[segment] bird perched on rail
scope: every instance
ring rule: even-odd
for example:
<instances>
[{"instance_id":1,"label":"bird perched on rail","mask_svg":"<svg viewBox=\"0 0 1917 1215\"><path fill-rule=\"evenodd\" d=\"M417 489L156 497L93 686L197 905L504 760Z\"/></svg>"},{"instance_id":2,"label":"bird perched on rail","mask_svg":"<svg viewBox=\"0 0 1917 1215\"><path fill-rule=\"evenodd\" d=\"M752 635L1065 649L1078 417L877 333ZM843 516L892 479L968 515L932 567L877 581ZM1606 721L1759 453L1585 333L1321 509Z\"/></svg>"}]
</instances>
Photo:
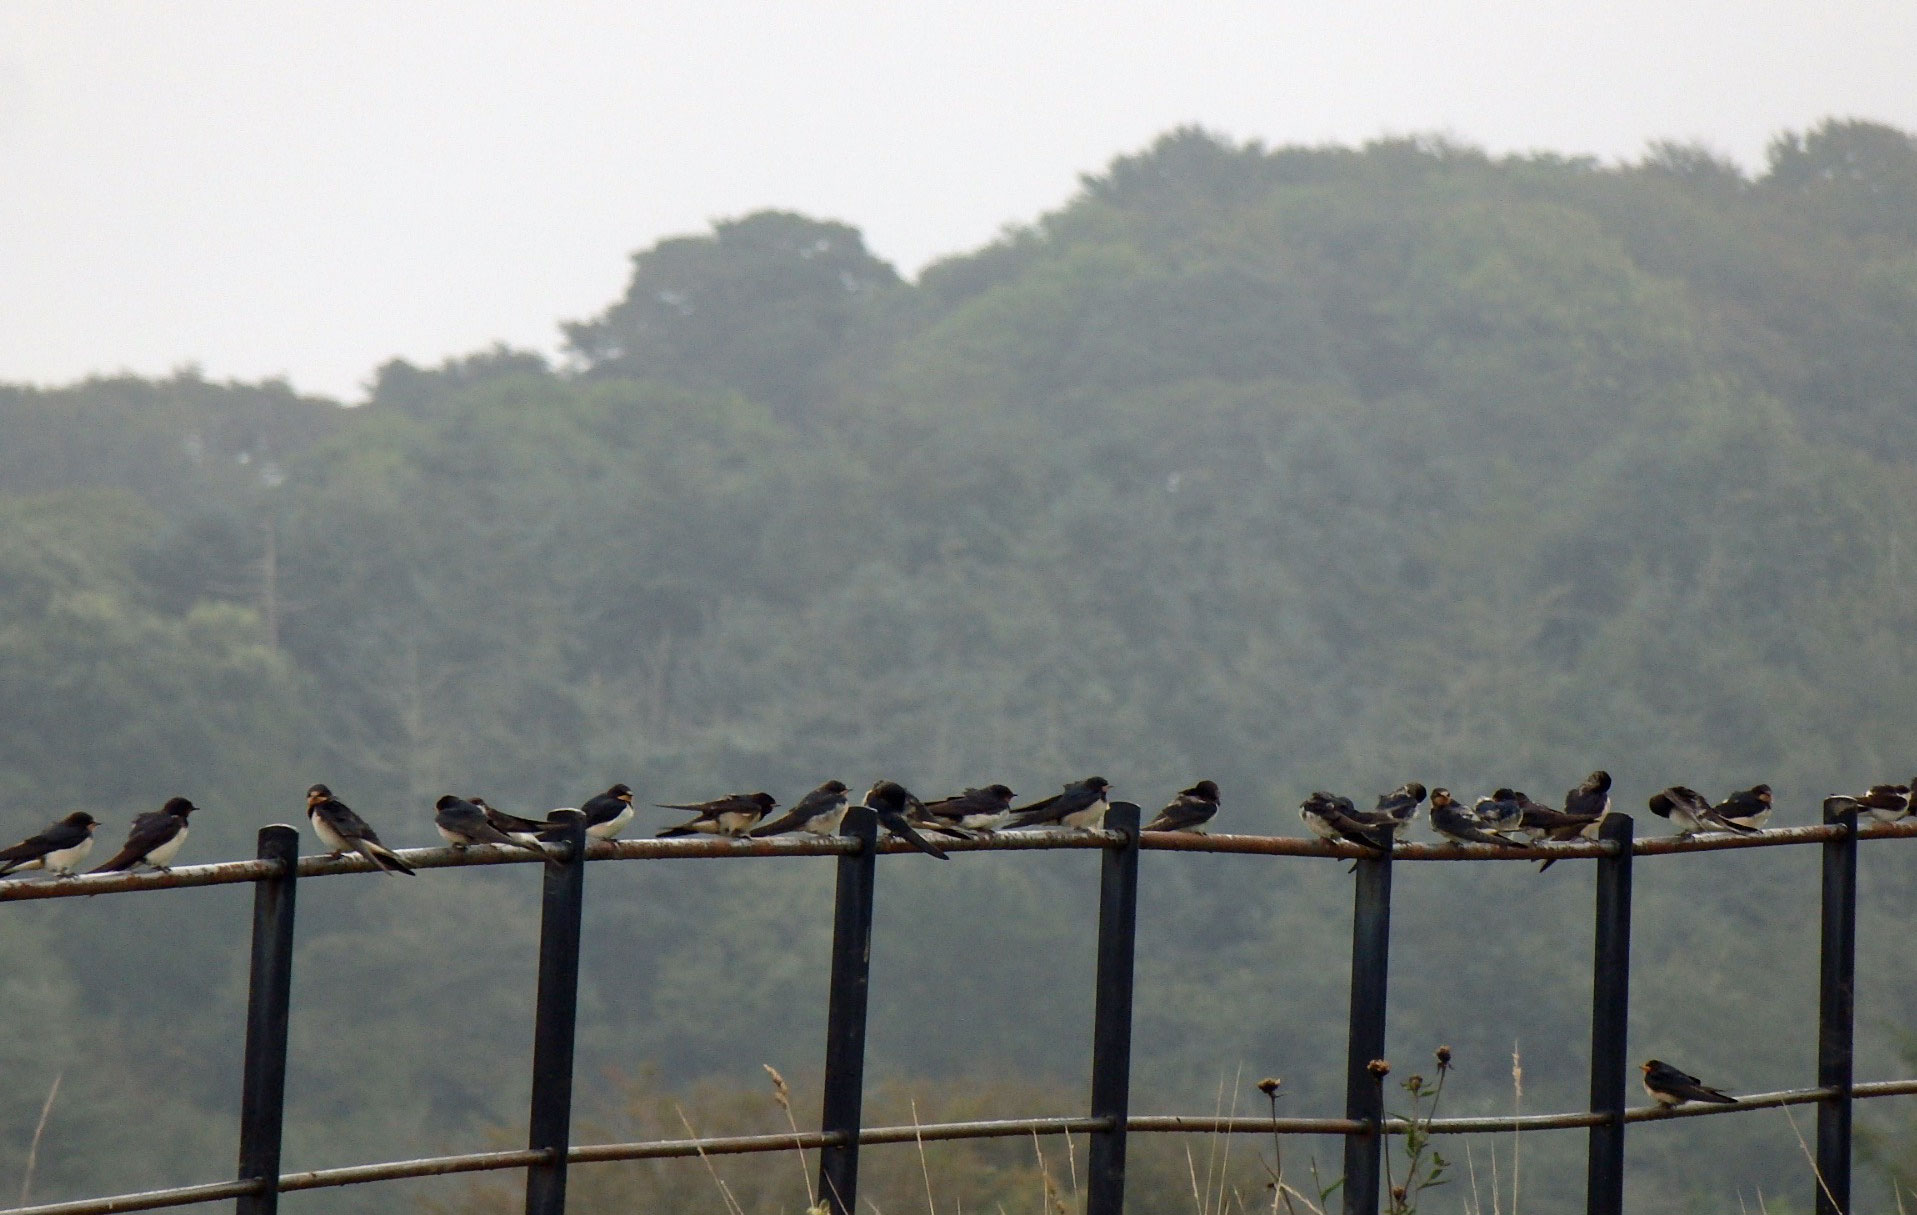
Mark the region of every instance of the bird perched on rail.
<instances>
[{"instance_id":1,"label":"bird perched on rail","mask_svg":"<svg viewBox=\"0 0 1917 1215\"><path fill-rule=\"evenodd\" d=\"M1515 794L1524 810L1526 830L1537 830L1535 837L1550 842L1567 842L1581 838L1596 839L1606 817L1610 813L1612 780L1608 772L1599 769L1566 793L1564 809L1560 811L1532 802L1521 793ZM1549 869L1559 858L1547 858L1539 866L1540 873Z\"/></svg>"},{"instance_id":2,"label":"bird perched on rail","mask_svg":"<svg viewBox=\"0 0 1917 1215\"><path fill-rule=\"evenodd\" d=\"M1351 798L1322 791L1314 791L1301 803L1300 814L1308 829L1319 838L1334 842L1342 840L1380 851L1389 851L1399 825L1396 818L1386 813L1358 811Z\"/></svg>"},{"instance_id":3,"label":"bird perched on rail","mask_svg":"<svg viewBox=\"0 0 1917 1215\"><path fill-rule=\"evenodd\" d=\"M1182 791L1141 829L1156 832L1180 832L1204 834L1204 826L1215 817L1220 808L1220 793L1217 784L1210 780L1202 780L1193 786Z\"/></svg>"},{"instance_id":4,"label":"bird perched on rail","mask_svg":"<svg viewBox=\"0 0 1917 1215\"><path fill-rule=\"evenodd\" d=\"M1375 813L1388 814L1395 823L1394 836L1402 838L1416 818L1418 807L1426 800L1427 790L1423 784L1414 781L1405 783L1378 798Z\"/></svg>"},{"instance_id":5,"label":"bird perched on rail","mask_svg":"<svg viewBox=\"0 0 1917 1215\"><path fill-rule=\"evenodd\" d=\"M93 848L95 830L101 824L87 812L77 811L66 816L43 831L21 842L0 851L0 876L35 869L43 869L61 878L70 877Z\"/></svg>"},{"instance_id":6,"label":"bird perched on rail","mask_svg":"<svg viewBox=\"0 0 1917 1215\"><path fill-rule=\"evenodd\" d=\"M1478 799L1471 808L1471 814L1479 825L1488 830L1501 833L1524 830L1524 808L1517 793L1510 788L1500 787L1491 794Z\"/></svg>"},{"instance_id":7,"label":"bird perched on rail","mask_svg":"<svg viewBox=\"0 0 1917 1215\"><path fill-rule=\"evenodd\" d=\"M660 808L674 809L692 812L696 815L692 820L658 832L660 838L682 837L697 834L714 834L735 838L745 834L779 804L770 794L761 791L749 794L732 794L700 803L684 804L660 804Z\"/></svg>"},{"instance_id":8,"label":"bird perched on rail","mask_svg":"<svg viewBox=\"0 0 1917 1215\"><path fill-rule=\"evenodd\" d=\"M596 795L577 808L561 808L583 814L587 823L586 833L589 838L610 840L617 837L634 816L633 793L627 785L619 783ZM538 839L547 842L562 842L566 837L566 824L554 819L552 825L538 835Z\"/></svg>"},{"instance_id":9,"label":"bird perched on rail","mask_svg":"<svg viewBox=\"0 0 1917 1215\"><path fill-rule=\"evenodd\" d=\"M532 843L536 841L540 832L551 829L555 824L550 818L537 820L515 815L497 808L481 797L474 796L466 799L482 811L488 823L496 829L524 843Z\"/></svg>"},{"instance_id":10,"label":"bird perched on rail","mask_svg":"<svg viewBox=\"0 0 1917 1215\"><path fill-rule=\"evenodd\" d=\"M1641 1065L1644 1089L1661 1107L1672 1108L1690 1101L1732 1104L1737 1103L1737 1099L1703 1083L1697 1078L1659 1060L1653 1059Z\"/></svg>"},{"instance_id":11,"label":"bird perched on rail","mask_svg":"<svg viewBox=\"0 0 1917 1215\"><path fill-rule=\"evenodd\" d=\"M439 798L435 804L435 827L439 834L454 848L463 850L475 844L488 844L515 848L535 854L543 860L552 860L538 844L519 839L493 825L482 806L449 794Z\"/></svg>"},{"instance_id":12,"label":"bird perched on rail","mask_svg":"<svg viewBox=\"0 0 1917 1215\"><path fill-rule=\"evenodd\" d=\"M907 818L908 809L924 809L924 804L896 781L882 780L873 785L862 801L863 807L873 812L880 826L903 839L916 849L942 860L950 858L942 848L919 833Z\"/></svg>"},{"instance_id":13,"label":"bird perched on rail","mask_svg":"<svg viewBox=\"0 0 1917 1215\"><path fill-rule=\"evenodd\" d=\"M1523 845L1484 829L1476 818L1451 796L1449 790L1440 787L1430 791L1428 812L1433 831L1454 845L1477 844L1508 848L1519 848Z\"/></svg>"},{"instance_id":14,"label":"bird perched on rail","mask_svg":"<svg viewBox=\"0 0 1917 1215\"><path fill-rule=\"evenodd\" d=\"M1507 794L1520 809L1519 829L1533 840L1539 842L1565 842L1582 837L1595 837L1599 819L1569 813L1532 800L1522 791L1499 789L1493 797L1501 797Z\"/></svg>"},{"instance_id":15,"label":"bird perched on rail","mask_svg":"<svg viewBox=\"0 0 1917 1215\"><path fill-rule=\"evenodd\" d=\"M960 838L966 838L976 833L989 834L1005 824L1011 817L1014 792L1002 783L988 786L967 788L961 794L924 804L908 813L908 819L917 827Z\"/></svg>"},{"instance_id":16,"label":"bird perched on rail","mask_svg":"<svg viewBox=\"0 0 1917 1215\"><path fill-rule=\"evenodd\" d=\"M1006 825L1008 829L1057 826L1079 830L1098 830L1102 825L1104 816L1109 807L1108 796L1111 784L1102 777L1094 776L1064 786L1062 792L1015 810Z\"/></svg>"},{"instance_id":17,"label":"bird perched on rail","mask_svg":"<svg viewBox=\"0 0 1917 1215\"><path fill-rule=\"evenodd\" d=\"M135 818L125 845L113 858L89 872L96 873L128 870L143 863L156 870L166 871L188 837L188 817L197 808L185 797L172 797L159 810L146 812Z\"/></svg>"},{"instance_id":18,"label":"bird perched on rail","mask_svg":"<svg viewBox=\"0 0 1917 1215\"><path fill-rule=\"evenodd\" d=\"M307 792L307 812L316 835L334 857L343 857L349 852L359 853L384 872L414 874L413 868L381 843L374 829L349 807L336 799L325 784L314 784Z\"/></svg>"},{"instance_id":19,"label":"bird perched on rail","mask_svg":"<svg viewBox=\"0 0 1917 1215\"><path fill-rule=\"evenodd\" d=\"M1917 799L1912 798L1912 784L1882 784L1871 786L1862 796L1834 795L1825 799L1825 806L1828 812L1838 812L1850 808L1862 809L1878 822L1895 822L1908 816L1917 808Z\"/></svg>"},{"instance_id":20,"label":"bird perched on rail","mask_svg":"<svg viewBox=\"0 0 1917 1215\"><path fill-rule=\"evenodd\" d=\"M1652 813L1668 820L1678 827L1680 836L1689 836L1707 829L1710 803L1702 794L1686 786L1673 786L1663 790L1648 800L1648 807Z\"/></svg>"},{"instance_id":21,"label":"bird perched on rail","mask_svg":"<svg viewBox=\"0 0 1917 1215\"><path fill-rule=\"evenodd\" d=\"M807 794L786 813L772 822L755 827L748 833L754 837L768 837L800 831L817 835L831 835L838 831L849 803L848 787L837 779L827 781Z\"/></svg>"},{"instance_id":22,"label":"bird perched on rail","mask_svg":"<svg viewBox=\"0 0 1917 1215\"><path fill-rule=\"evenodd\" d=\"M1758 784L1749 789L1733 793L1723 801L1711 807L1708 816L1709 821L1731 831L1743 833L1755 833L1761 830L1771 816L1773 796L1769 784Z\"/></svg>"}]
</instances>

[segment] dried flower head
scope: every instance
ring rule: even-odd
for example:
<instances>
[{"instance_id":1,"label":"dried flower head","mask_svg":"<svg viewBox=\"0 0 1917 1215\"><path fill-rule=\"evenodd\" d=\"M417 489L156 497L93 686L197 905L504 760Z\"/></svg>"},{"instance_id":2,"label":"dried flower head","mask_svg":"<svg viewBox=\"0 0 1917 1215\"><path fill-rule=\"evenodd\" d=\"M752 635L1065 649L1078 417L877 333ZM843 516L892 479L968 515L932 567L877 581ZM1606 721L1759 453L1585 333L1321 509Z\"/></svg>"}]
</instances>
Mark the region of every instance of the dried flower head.
<instances>
[{"instance_id":1,"label":"dried flower head","mask_svg":"<svg viewBox=\"0 0 1917 1215\"><path fill-rule=\"evenodd\" d=\"M1435 1052L1436 1061L1441 1070L1449 1068L1452 1058L1452 1051L1448 1045L1440 1045Z\"/></svg>"},{"instance_id":2,"label":"dried flower head","mask_svg":"<svg viewBox=\"0 0 1917 1215\"><path fill-rule=\"evenodd\" d=\"M1268 1098L1275 1098L1282 1086L1282 1079L1275 1077L1265 1077L1257 1082L1256 1088Z\"/></svg>"},{"instance_id":3,"label":"dried flower head","mask_svg":"<svg viewBox=\"0 0 1917 1215\"><path fill-rule=\"evenodd\" d=\"M774 1087L774 1100L783 1109L790 1111L790 1089L780 1072L767 1063L761 1065L768 1074Z\"/></svg>"},{"instance_id":4,"label":"dried flower head","mask_svg":"<svg viewBox=\"0 0 1917 1215\"><path fill-rule=\"evenodd\" d=\"M1384 1059L1373 1059L1368 1065L1368 1070L1373 1076L1381 1079L1389 1074L1391 1069L1389 1062Z\"/></svg>"}]
</instances>

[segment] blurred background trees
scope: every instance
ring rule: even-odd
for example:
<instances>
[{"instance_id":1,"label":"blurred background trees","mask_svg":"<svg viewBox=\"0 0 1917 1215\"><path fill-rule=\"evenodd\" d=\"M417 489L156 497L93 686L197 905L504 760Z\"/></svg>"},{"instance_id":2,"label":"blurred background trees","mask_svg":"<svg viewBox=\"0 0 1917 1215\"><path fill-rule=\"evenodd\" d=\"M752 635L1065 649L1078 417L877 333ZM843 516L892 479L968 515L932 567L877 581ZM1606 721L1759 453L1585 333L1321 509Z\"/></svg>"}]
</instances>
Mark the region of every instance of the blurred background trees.
<instances>
[{"instance_id":1,"label":"blurred background trees","mask_svg":"<svg viewBox=\"0 0 1917 1215\"><path fill-rule=\"evenodd\" d=\"M1294 806L1313 787L1371 793L1412 777L1466 791L1513 783L1546 800L1604 765L1626 810L1665 784L1777 787L1784 821L1803 821L1824 792L1911 775L1908 687L1917 657L1917 308L1917 145L1904 131L1837 120L1780 138L1755 178L1697 148L1660 144L1635 165L1485 154L1437 140L1275 151L1184 129L1108 166L1063 210L905 281L844 224L767 211L638 252L626 296L566 329L567 363L501 347L427 368L390 362L357 408L267 385L103 379L56 389L0 388L0 790L12 839L77 806L123 824L176 791L201 804L187 860L246 855L261 823L298 820L301 789L324 779L398 845L434 843L427 806L447 790L539 812L627 780L650 802L892 776L927 794L999 780L1032 797L1096 771L1147 807L1201 775L1222 783L1231 830L1299 832ZM289 1168L464 1146L520 1116L536 877L517 869L402 882L320 882L303 900ZM0 915L16 1044L0 1114L0 1172L18 1165L52 1076L66 1075L35 1190L46 1198L225 1173L244 908L212 891ZM665 864L594 871L582 1102L608 1126L633 1115L629 1084L699 1093L760 1086L760 1062L807 1075L823 1025L826 866ZM874 1065L895 1095L985 1094L1074 1093L1086 1067L1092 873L1069 856L887 865L874 989ZM1329 868L1164 856L1146 862L1138 1109L1207 1109L1232 1076L1286 1075L1291 1112L1333 1107L1347 891ZM1531 1109L1581 1101L1586 883L1570 864L1547 873L1419 871L1394 955L1394 1052L1458 1046L1449 1111L1508 1109L1512 1039L1524 1054ZM1633 1044L1738 1090L1809 1082L1815 874L1811 858L1738 856L1645 866ZM1798 1150L1783 1124L1665 1127L1634 1159L1634 1210L1688 1212L1802 1190ZM1860 1075L1900 1074L1902 1012L1917 997L1906 848L1867 848ZM1541 1208L1577 1188L1576 1144L1540 1137L1525 1177ZM111 1117L144 1101L177 1137L162 1165ZM1033 1161L979 1170L979 1209ZM303 1197L312 1209L373 1210L390 1195Z\"/></svg>"}]
</instances>

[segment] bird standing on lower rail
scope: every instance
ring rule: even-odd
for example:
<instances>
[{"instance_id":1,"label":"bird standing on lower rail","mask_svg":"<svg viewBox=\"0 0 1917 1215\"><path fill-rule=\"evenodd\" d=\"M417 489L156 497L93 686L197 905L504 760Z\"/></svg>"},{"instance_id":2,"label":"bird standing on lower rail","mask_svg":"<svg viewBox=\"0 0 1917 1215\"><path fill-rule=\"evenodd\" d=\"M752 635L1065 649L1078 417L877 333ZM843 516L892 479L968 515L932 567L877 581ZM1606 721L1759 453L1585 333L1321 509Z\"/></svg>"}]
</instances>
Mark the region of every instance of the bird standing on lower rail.
<instances>
[{"instance_id":1,"label":"bird standing on lower rail","mask_svg":"<svg viewBox=\"0 0 1917 1215\"><path fill-rule=\"evenodd\" d=\"M1732 1104L1737 1103L1737 1099L1703 1083L1699 1079L1657 1059L1652 1059L1641 1065L1644 1089L1661 1107L1672 1108L1690 1101Z\"/></svg>"}]
</instances>

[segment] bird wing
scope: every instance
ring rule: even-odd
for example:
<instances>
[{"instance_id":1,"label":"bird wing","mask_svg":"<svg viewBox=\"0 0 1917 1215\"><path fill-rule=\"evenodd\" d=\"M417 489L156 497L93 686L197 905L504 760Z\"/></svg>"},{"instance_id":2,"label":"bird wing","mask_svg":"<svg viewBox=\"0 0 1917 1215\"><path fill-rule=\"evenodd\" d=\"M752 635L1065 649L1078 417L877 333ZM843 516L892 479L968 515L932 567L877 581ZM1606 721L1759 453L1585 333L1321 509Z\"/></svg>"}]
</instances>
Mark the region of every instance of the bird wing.
<instances>
[{"instance_id":1,"label":"bird wing","mask_svg":"<svg viewBox=\"0 0 1917 1215\"><path fill-rule=\"evenodd\" d=\"M91 871L95 873L125 869L145 858L150 852L172 838L182 824L180 819L161 811L149 811L136 817L124 846L112 859Z\"/></svg>"},{"instance_id":2,"label":"bird wing","mask_svg":"<svg viewBox=\"0 0 1917 1215\"><path fill-rule=\"evenodd\" d=\"M893 833L904 839L915 848L927 854L943 860L949 858L948 854L936 844L926 838L914 829L901 812L883 811L878 814L879 822Z\"/></svg>"}]
</instances>

